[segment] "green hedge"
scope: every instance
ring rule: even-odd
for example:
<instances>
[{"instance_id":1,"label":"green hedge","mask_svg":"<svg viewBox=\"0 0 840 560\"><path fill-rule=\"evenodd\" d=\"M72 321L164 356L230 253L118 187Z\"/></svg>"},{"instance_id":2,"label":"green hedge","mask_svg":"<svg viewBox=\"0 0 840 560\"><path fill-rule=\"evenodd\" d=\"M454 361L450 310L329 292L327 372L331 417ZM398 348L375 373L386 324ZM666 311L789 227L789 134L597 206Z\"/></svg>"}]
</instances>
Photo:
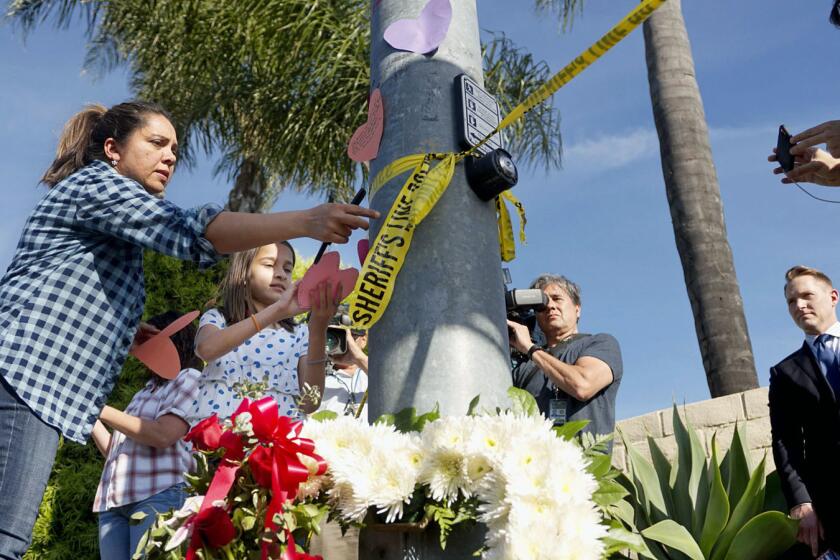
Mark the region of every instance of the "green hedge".
<instances>
[{"instance_id":1,"label":"green hedge","mask_svg":"<svg viewBox=\"0 0 840 560\"><path fill-rule=\"evenodd\" d=\"M70 442L62 441L33 533L32 545L24 558L28 560L99 560L97 516L91 510L93 501L103 465L102 458L92 443L83 446ZM148 252L145 258L145 276L147 297L145 315L149 317L170 310L188 311L202 308L214 294L226 266L226 261L207 271L199 271L195 265ZM116 387L108 403L123 410L136 391L147 381L146 369L131 356L127 361Z\"/></svg>"}]
</instances>

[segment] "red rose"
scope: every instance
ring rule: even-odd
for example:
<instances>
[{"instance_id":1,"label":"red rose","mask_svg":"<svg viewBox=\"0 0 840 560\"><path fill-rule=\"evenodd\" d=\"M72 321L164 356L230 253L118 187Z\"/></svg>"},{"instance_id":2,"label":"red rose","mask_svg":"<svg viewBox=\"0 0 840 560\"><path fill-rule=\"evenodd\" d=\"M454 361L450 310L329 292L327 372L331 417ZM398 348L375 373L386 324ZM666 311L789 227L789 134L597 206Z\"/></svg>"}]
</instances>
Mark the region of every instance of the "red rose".
<instances>
[{"instance_id":1,"label":"red rose","mask_svg":"<svg viewBox=\"0 0 840 560\"><path fill-rule=\"evenodd\" d=\"M232 541L236 536L236 529L226 511L219 507L213 506L197 514L195 518L195 525L194 530L198 532L203 542L211 547L216 548L223 547Z\"/></svg>"},{"instance_id":2,"label":"red rose","mask_svg":"<svg viewBox=\"0 0 840 560\"><path fill-rule=\"evenodd\" d=\"M271 449L260 445L249 455L248 462L255 482L260 486L268 489L272 488L272 466L274 462L274 457Z\"/></svg>"},{"instance_id":3,"label":"red rose","mask_svg":"<svg viewBox=\"0 0 840 560\"><path fill-rule=\"evenodd\" d=\"M224 460L232 461L241 461L245 455L244 444L240 436L229 430L221 434L218 446L225 448Z\"/></svg>"},{"instance_id":4,"label":"red rose","mask_svg":"<svg viewBox=\"0 0 840 560\"><path fill-rule=\"evenodd\" d=\"M192 442L194 449L206 451L214 451L219 448L223 429L219 422L217 414L214 414L200 422L183 438L188 442Z\"/></svg>"}]
</instances>

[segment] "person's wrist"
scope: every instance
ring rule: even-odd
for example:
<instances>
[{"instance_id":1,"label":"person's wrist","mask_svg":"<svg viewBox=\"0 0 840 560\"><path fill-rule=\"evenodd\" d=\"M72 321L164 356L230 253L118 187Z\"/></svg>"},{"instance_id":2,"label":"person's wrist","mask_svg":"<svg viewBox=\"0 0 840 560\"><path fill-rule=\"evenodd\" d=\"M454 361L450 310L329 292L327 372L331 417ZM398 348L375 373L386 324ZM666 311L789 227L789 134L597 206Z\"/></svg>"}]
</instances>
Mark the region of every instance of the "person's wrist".
<instances>
[{"instance_id":1,"label":"person's wrist","mask_svg":"<svg viewBox=\"0 0 840 560\"><path fill-rule=\"evenodd\" d=\"M538 351L544 350L542 348L542 347L536 344L532 344L527 350L525 353L526 353L528 359L531 360L533 359L533 355Z\"/></svg>"}]
</instances>

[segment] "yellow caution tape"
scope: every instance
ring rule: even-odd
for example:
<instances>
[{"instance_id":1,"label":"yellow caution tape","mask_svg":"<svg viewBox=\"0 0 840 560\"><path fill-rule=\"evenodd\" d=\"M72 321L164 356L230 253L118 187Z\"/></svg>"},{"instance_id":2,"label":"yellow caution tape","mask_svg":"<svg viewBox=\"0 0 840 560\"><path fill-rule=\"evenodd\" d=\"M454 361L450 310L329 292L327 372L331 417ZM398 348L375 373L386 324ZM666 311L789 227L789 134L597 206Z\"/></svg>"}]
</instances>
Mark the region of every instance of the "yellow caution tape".
<instances>
[{"instance_id":1,"label":"yellow caution tape","mask_svg":"<svg viewBox=\"0 0 840 560\"><path fill-rule=\"evenodd\" d=\"M503 191L496 199L496 206L498 218L499 229L500 251L502 260L506 262L512 261L515 257L515 250L513 230L509 212L505 201L510 202L517 211L520 225L519 232L520 244L526 243L525 226L527 221L524 208L521 202L509 191Z\"/></svg>"},{"instance_id":2,"label":"yellow caution tape","mask_svg":"<svg viewBox=\"0 0 840 560\"><path fill-rule=\"evenodd\" d=\"M505 117L497 127L476 146L464 152L443 154L415 154L399 158L380 171L372 182L369 191L371 200L384 185L401 174L413 171L396 197L375 240L372 244L351 298L350 315L356 328L368 329L380 319L392 296L396 277L402 266L413 236L413 229L427 216L451 182L455 165L466 157L471 157L479 147L496 134L521 118L534 107L543 102L602 56L640 25L667 0L643 0L640 4L600 39L563 68ZM505 202L513 204L519 214L521 243L525 241L524 229L526 221L524 207L509 191L505 191L496 200L499 228L500 250L504 261L512 260L516 254L511 219ZM430 161L442 160L432 169Z\"/></svg>"},{"instance_id":3,"label":"yellow caution tape","mask_svg":"<svg viewBox=\"0 0 840 560\"><path fill-rule=\"evenodd\" d=\"M350 299L350 315L355 328L368 329L380 319L392 296L396 277L401 269L412 240L415 227L426 217L450 183L455 166L455 154L426 154L413 170L388 213L380 230L371 246ZM442 158L442 162L431 169L431 161Z\"/></svg>"}]
</instances>

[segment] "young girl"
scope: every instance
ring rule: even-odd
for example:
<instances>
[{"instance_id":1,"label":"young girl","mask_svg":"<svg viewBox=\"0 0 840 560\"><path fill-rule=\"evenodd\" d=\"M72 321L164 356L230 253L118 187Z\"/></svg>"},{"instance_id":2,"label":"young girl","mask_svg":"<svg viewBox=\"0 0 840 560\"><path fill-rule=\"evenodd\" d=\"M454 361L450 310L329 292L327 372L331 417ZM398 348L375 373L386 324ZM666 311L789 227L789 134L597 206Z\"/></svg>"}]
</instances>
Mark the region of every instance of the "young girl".
<instances>
[{"instance_id":1,"label":"young girl","mask_svg":"<svg viewBox=\"0 0 840 560\"><path fill-rule=\"evenodd\" d=\"M213 204L186 211L162 198L175 167L178 148L176 132L162 107L143 102L128 102L112 107L90 106L70 119L62 133L55 160L41 179L50 189L28 218L14 257L0 285L0 513L0 558L20 558L26 550L55 455L60 433L72 441L85 443L112 389L136 333L144 306L143 249L149 249L204 265L213 264L222 254L240 251L304 235L328 242L346 242L353 228L368 226L365 217L377 217L378 213L350 205L324 205L305 211L265 214L230 213Z\"/></svg>"},{"instance_id":2,"label":"young girl","mask_svg":"<svg viewBox=\"0 0 840 560\"><path fill-rule=\"evenodd\" d=\"M190 324L172 336L183 369L171 382L152 373L146 386L136 393L124 411L105 406L93 430L93 440L106 460L92 509L99 514L99 535L100 555L103 560L130 560L142 536L154 522L156 514L181 507L185 499L183 473L191 471L193 464L190 448L182 440L188 430L186 415L196 396L201 364L191 349L197 328ZM161 329L181 316L178 312L169 312L149 319L149 324ZM131 516L140 512L148 514L139 524L130 524ZM112 435L105 426L114 430Z\"/></svg>"},{"instance_id":3,"label":"young girl","mask_svg":"<svg viewBox=\"0 0 840 560\"><path fill-rule=\"evenodd\" d=\"M258 385L260 396L272 396L277 400L280 414L298 418L300 411L309 412L316 410L324 390L325 366L326 327L336 311L339 302L334 301L333 288L329 283L323 283L311 293L313 306L308 327L296 324L290 318L300 312L297 303L297 287L291 281L295 258L294 252L289 242L282 242L235 254L220 289L223 307L206 312L200 319L195 353L207 363L201 377L198 397L190 421L194 423L215 413L221 418L230 417L241 401L240 391L248 386ZM317 399L304 390L306 385L317 389Z\"/></svg>"}]
</instances>

